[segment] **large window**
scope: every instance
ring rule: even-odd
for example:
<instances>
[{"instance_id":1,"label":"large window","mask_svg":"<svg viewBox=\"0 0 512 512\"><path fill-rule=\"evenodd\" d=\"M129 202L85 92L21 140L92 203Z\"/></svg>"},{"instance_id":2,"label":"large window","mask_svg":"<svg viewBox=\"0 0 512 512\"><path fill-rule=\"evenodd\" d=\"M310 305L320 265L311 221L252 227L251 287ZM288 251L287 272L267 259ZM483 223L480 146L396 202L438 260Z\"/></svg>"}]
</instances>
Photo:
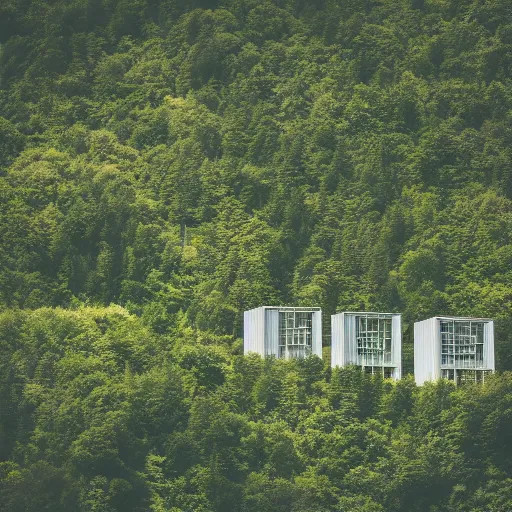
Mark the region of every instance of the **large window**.
<instances>
[{"instance_id":1,"label":"large window","mask_svg":"<svg viewBox=\"0 0 512 512\"><path fill-rule=\"evenodd\" d=\"M356 316L356 334L358 357L358 364L365 366L381 366L387 364L391 364L391 346L392 334L391 336L392 323L390 317L372 316Z\"/></svg>"},{"instance_id":2,"label":"large window","mask_svg":"<svg viewBox=\"0 0 512 512\"><path fill-rule=\"evenodd\" d=\"M457 385L461 385L467 383L480 383L485 382L486 376L492 372L486 370L468 369L443 369L441 374L442 378L450 380L456 382Z\"/></svg>"},{"instance_id":3,"label":"large window","mask_svg":"<svg viewBox=\"0 0 512 512\"><path fill-rule=\"evenodd\" d=\"M483 365L483 340L484 322L453 320L443 320L441 323L442 358L441 362L443 366L449 366L455 368L481 368Z\"/></svg>"},{"instance_id":4,"label":"large window","mask_svg":"<svg viewBox=\"0 0 512 512\"><path fill-rule=\"evenodd\" d=\"M441 375L443 379L447 379L453 381L454 379L454 369L443 369Z\"/></svg>"},{"instance_id":5,"label":"large window","mask_svg":"<svg viewBox=\"0 0 512 512\"><path fill-rule=\"evenodd\" d=\"M301 311L291 310L293 311L284 311L279 313L279 353L281 358L291 358L304 357L312 353L312 322L313 312Z\"/></svg>"},{"instance_id":6,"label":"large window","mask_svg":"<svg viewBox=\"0 0 512 512\"><path fill-rule=\"evenodd\" d=\"M389 379L393 377L394 369L393 367L377 366L364 366L364 371L366 374L375 375L382 375L384 379Z\"/></svg>"}]
</instances>

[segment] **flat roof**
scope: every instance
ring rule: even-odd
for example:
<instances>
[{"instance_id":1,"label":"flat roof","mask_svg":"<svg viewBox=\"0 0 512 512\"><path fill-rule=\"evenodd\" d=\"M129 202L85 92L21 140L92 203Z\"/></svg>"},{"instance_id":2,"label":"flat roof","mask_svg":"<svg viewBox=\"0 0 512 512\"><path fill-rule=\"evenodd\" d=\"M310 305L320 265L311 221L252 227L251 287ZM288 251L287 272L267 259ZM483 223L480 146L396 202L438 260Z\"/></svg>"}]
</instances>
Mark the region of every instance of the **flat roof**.
<instances>
[{"instance_id":1,"label":"flat roof","mask_svg":"<svg viewBox=\"0 0 512 512\"><path fill-rule=\"evenodd\" d=\"M475 317L468 317L448 316L436 316L431 318L436 318L442 320L464 320L469 321L473 320L488 321L492 321L494 320L489 318Z\"/></svg>"},{"instance_id":2,"label":"flat roof","mask_svg":"<svg viewBox=\"0 0 512 512\"><path fill-rule=\"evenodd\" d=\"M492 322L495 320L494 319L478 317L470 317L450 316L434 316L429 318L415 322L413 323L421 323L430 320L434 319L441 320L448 320L469 321L473 321Z\"/></svg>"},{"instance_id":3,"label":"flat roof","mask_svg":"<svg viewBox=\"0 0 512 512\"><path fill-rule=\"evenodd\" d=\"M299 306L261 306L267 309L290 310L321 310L321 308L319 307Z\"/></svg>"},{"instance_id":4,"label":"flat roof","mask_svg":"<svg viewBox=\"0 0 512 512\"><path fill-rule=\"evenodd\" d=\"M401 313L396 313L376 312L363 312L345 311L341 311L334 314L336 315L341 314L362 315L366 315L385 316L401 316Z\"/></svg>"},{"instance_id":5,"label":"flat roof","mask_svg":"<svg viewBox=\"0 0 512 512\"><path fill-rule=\"evenodd\" d=\"M267 309L287 310L306 311L321 311L320 307L298 306L260 306L256 308L251 309L253 310L256 309L262 309L260 308ZM247 311L251 311L251 310L247 310Z\"/></svg>"}]
</instances>

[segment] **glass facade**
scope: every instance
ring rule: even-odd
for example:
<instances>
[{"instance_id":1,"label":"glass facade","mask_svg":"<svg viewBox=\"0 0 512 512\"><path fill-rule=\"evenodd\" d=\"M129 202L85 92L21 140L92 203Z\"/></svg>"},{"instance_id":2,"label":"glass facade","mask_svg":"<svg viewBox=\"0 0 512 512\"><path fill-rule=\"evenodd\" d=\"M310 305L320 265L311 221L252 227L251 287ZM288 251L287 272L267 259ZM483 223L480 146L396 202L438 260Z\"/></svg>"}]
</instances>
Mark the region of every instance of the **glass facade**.
<instances>
[{"instance_id":1,"label":"glass facade","mask_svg":"<svg viewBox=\"0 0 512 512\"><path fill-rule=\"evenodd\" d=\"M392 378L394 369L393 367L373 366L364 366L364 373L374 375L381 375L386 379Z\"/></svg>"},{"instance_id":2,"label":"glass facade","mask_svg":"<svg viewBox=\"0 0 512 512\"><path fill-rule=\"evenodd\" d=\"M357 344L358 364L362 366L374 367L375 366L381 367L386 364L391 365L392 321L390 317L374 316L356 316L356 336Z\"/></svg>"},{"instance_id":3,"label":"glass facade","mask_svg":"<svg viewBox=\"0 0 512 512\"><path fill-rule=\"evenodd\" d=\"M467 383L480 383L485 382L486 376L492 372L488 370L481 370L459 369L442 369L441 377L455 382L459 385Z\"/></svg>"},{"instance_id":4,"label":"glass facade","mask_svg":"<svg viewBox=\"0 0 512 512\"><path fill-rule=\"evenodd\" d=\"M455 370L456 374L456 381L458 385L466 383L480 383L485 382L486 375L492 373L488 371L478 370L469 370L463 369L461 370Z\"/></svg>"},{"instance_id":5,"label":"glass facade","mask_svg":"<svg viewBox=\"0 0 512 512\"><path fill-rule=\"evenodd\" d=\"M283 311L279 312L279 357L288 359L291 358L305 357L312 353L312 324L313 312L296 310L298 311Z\"/></svg>"},{"instance_id":6,"label":"glass facade","mask_svg":"<svg viewBox=\"0 0 512 512\"><path fill-rule=\"evenodd\" d=\"M457 320L441 320L441 340L442 344L441 353L441 361L442 367L468 369L483 368L484 322L479 321Z\"/></svg>"},{"instance_id":7,"label":"glass facade","mask_svg":"<svg viewBox=\"0 0 512 512\"><path fill-rule=\"evenodd\" d=\"M454 369L443 369L441 372L441 376L443 379L454 380Z\"/></svg>"}]
</instances>

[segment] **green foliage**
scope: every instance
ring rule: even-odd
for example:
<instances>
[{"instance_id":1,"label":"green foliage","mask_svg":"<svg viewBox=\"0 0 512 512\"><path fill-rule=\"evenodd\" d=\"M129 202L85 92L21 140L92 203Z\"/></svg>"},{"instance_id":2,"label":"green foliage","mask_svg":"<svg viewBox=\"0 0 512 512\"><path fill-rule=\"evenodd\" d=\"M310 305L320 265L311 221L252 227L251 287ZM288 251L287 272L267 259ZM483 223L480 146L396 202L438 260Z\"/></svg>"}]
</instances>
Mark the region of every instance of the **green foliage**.
<instances>
[{"instance_id":1,"label":"green foliage","mask_svg":"<svg viewBox=\"0 0 512 512\"><path fill-rule=\"evenodd\" d=\"M0 302L7 307L69 306L75 299L107 305L114 300L140 315L159 333L175 328L174 315L182 309L193 326L222 334L240 334L241 311L262 303L299 303L320 305L327 315L341 308L401 310L406 324L437 312L483 315L505 320L510 316L508 257L510 250L510 130L507 123L512 103L509 82L510 12L498 2L353 2L337 3L225 1L216 6L202 2L91 1L70 3L10 2L2 8L9 25L1 51L0 188L2 192ZM502 369L511 368L507 358L501 358ZM508 333L498 340L508 346Z\"/></svg>"},{"instance_id":2,"label":"green foliage","mask_svg":"<svg viewBox=\"0 0 512 512\"><path fill-rule=\"evenodd\" d=\"M396 383L367 375L354 368L328 370L318 357L292 361L230 355L235 340L179 327L169 337L154 333L141 319L118 306L106 308L7 310L0 314L0 399L3 413L0 417L0 497L6 510L197 511L254 510L341 511L366 512L440 510L504 510L512 497L508 473L512 443L510 432L512 373L496 374L484 384L458 387L445 380L418 388L410 377Z\"/></svg>"},{"instance_id":3,"label":"green foliage","mask_svg":"<svg viewBox=\"0 0 512 512\"><path fill-rule=\"evenodd\" d=\"M497 367L511 371L512 253L511 9L507 0L298 1L294 0L3 0L0 9L0 502L8 510L292 511L504 511L510 509L510 374L503 374L480 388L455 389L444 382L417 388L409 377L395 385L348 369L330 371L320 359L286 362L241 356L242 311L265 303L322 306L327 334L329 315L340 309L402 311L405 329L404 368L412 371L412 322L439 313L496 317Z\"/></svg>"}]
</instances>

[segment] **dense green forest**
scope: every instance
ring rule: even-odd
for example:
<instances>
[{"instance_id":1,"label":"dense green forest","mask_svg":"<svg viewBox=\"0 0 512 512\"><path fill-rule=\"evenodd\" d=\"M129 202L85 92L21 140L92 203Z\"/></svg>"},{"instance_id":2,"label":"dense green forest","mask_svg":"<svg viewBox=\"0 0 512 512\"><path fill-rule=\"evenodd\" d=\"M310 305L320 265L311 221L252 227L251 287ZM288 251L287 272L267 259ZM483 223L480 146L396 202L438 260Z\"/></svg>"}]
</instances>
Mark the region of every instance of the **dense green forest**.
<instances>
[{"instance_id":1,"label":"dense green forest","mask_svg":"<svg viewBox=\"0 0 512 512\"><path fill-rule=\"evenodd\" d=\"M512 508L512 276L512 4L506 0L0 0L0 508L8 511L299 512L510 512ZM384 310L404 313L404 371L412 373L412 323L439 313L496 318L498 374L483 386L454 387L446 381L417 388L410 376L395 384L351 369L329 369L329 315L340 310ZM320 305L324 311L326 358L286 362L242 356L242 311L264 304Z\"/></svg>"},{"instance_id":2,"label":"dense green forest","mask_svg":"<svg viewBox=\"0 0 512 512\"><path fill-rule=\"evenodd\" d=\"M395 383L365 374L356 368L332 369L317 357L288 361L236 355L229 338L197 333L184 326L163 336L152 331L141 319L117 305L104 308L50 309L8 311L0 314L1 385L0 508L9 512L131 511L190 512L510 512L512 500L512 372L505 372L482 385L472 384L457 388L449 380L417 387L410 376Z\"/></svg>"}]
</instances>

